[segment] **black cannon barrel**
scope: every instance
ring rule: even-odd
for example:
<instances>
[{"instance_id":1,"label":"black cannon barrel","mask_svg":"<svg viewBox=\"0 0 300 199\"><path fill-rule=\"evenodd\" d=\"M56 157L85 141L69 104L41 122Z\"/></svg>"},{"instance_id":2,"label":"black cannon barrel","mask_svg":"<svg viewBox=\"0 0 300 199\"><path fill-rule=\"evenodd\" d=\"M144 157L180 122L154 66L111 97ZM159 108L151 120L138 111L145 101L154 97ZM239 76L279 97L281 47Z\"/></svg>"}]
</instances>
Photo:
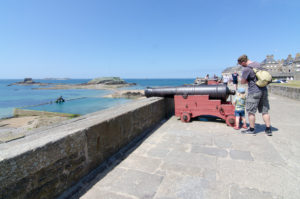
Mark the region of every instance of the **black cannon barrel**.
<instances>
[{"instance_id":1,"label":"black cannon barrel","mask_svg":"<svg viewBox=\"0 0 300 199\"><path fill-rule=\"evenodd\" d=\"M185 96L192 95L209 95L210 100L211 99L220 99L224 101L228 98L229 95L234 95L235 91L234 90L230 90L227 86L222 84L217 84L219 85L192 85L188 86L172 87L151 88L149 88L145 89L145 96L148 97L172 97L175 95L181 95Z\"/></svg>"}]
</instances>

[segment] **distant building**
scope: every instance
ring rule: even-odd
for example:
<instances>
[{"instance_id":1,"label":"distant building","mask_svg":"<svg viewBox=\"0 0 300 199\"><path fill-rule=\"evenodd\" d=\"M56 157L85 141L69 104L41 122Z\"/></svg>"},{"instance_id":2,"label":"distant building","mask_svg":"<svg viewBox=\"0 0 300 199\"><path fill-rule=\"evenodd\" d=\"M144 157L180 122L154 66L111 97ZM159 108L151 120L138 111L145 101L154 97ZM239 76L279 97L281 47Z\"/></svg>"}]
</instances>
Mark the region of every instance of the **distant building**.
<instances>
[{"instance_id":1,"label":"distant building","mask_svg":"<svg viewBox=\"0 0 300 199\"><path fill-rule=\"evenodd\" d=\"M293 73L295 72L294 63L293 65L294 60L291 54L289 54L287 58L287 59L284 60L282 64L283 72L288 73Z\"/></svg>"},{"instance_id":2,"label":"distant building","mask_svg":"<svg viewBox=\"0 0 300 199\"><path fill-rule=\"evenodd\" d=\"M274 56L275 55L267 55L266 58L267 59L265 59L261 62L261 66L265 68L269 71L275 72L279 72L281 70L281 66L280 66L279 62L275 61Z\"/></svg>"},{"instance_id":3,"label":"distant building","mask_svg":"<svg viewBox=\"0 0 300 199\"><path fill-rule=\"evenodd\" d=\"M269 71L272 75L277 76L282 76L291 77L295 76L295 73L300 73L300 53L297 53L295 58L294 59L290 53L286 59L277 60L277 62L274 58L274 55L267 55L265 59L261 62L261 66ZM241 75L242 70L242 66L236 65L238 66L234 66L226 68L222 73L223 76L231 74L236 71Z\"/></svg>"},{"instance_id":4,"label":"distant building","mask_svg":"<svg viewBox=\"0 0 300 199\"><path fill-rule=\"evenodd\" d=\"M294 68L296 72L300 72L300 53L297 53L295 58L293 62L293 68Z\"/></svg>"}]
</instances>

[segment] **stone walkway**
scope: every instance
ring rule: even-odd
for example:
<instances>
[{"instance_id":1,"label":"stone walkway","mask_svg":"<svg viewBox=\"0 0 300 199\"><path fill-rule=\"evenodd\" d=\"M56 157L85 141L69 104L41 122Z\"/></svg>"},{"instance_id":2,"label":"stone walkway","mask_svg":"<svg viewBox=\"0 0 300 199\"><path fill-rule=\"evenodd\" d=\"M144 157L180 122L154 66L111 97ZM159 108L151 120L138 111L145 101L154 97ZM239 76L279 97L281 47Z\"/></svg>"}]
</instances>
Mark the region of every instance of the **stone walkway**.
<instances>
[{"instance_id":1,"label":"stone walkway","mask_svg":"<svg viewBox=\"0 0 300 199\"><path fill-rule=\"evenodd\" d=\"M107 172L99 174L95 179L91 181L82 193L73 198L92 199L96 198L113 199L135 199L139 198L170 199L178 198L187 199L201 198L232 199L267 199L271 198L300 199L300 102L274 95L270 95L271 111L271 120L273 128L273 137L265 136L263 122L261 116L257 114L257 129L259 133L255 136L242 134L238 131L226 126L225 122L217 121L208 121L194 120L190 123L183 123L176 117L172 117L155 131L130 153L124 160L109 168Z\"/></svg>"}]
</instances>

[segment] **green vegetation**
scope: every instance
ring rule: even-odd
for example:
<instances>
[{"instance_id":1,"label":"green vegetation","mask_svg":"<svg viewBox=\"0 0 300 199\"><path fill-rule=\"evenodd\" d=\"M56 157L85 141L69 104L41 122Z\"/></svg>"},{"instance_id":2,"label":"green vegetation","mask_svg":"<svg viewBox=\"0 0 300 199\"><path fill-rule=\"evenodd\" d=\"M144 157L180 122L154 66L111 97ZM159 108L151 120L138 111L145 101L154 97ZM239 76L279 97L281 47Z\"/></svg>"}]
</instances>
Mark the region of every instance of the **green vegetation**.
<instances>
[{"instance_id":1,"label":"green vegetation","mask_svg":"<svg viewBox=\"0 0 300 199\"><path fill-rule=\"evenodd\" d=\"M68 118L69 116L70 120L72 118L79 117L81 115L79 114L69 114Z\"/></svg>"},{"instance_id":2,"label":"green vegetation","mask_svg":"<svg viewBox=\"0 0 300 199\"><path fill-rule=\"evenodd\" d=\"M290 80L292 81L288 81L288 83L273 83L270 85L284 86L291 87L295 87L300 88L300 81L298 80Z\"/></svg>"}]
</instances>

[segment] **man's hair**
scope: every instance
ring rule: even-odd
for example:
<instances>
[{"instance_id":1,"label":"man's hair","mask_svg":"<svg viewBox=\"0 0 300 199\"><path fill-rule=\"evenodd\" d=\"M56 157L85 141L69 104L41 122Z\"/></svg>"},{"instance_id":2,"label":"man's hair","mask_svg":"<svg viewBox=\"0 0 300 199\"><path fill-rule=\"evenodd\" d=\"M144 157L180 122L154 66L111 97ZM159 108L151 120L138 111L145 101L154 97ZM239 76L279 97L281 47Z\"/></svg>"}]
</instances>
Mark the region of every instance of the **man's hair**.
<instances>
[{"instance_id":1,"label":"man's hair","mask_svg":"<svg viewBox=\"0 0 300 199\"><path fill-rule=\"evenodd\" d=\"M238 58L238 63L247 62L248 60L248 58L246 54L242 55Z\"/></svg>"}]
</instances>

